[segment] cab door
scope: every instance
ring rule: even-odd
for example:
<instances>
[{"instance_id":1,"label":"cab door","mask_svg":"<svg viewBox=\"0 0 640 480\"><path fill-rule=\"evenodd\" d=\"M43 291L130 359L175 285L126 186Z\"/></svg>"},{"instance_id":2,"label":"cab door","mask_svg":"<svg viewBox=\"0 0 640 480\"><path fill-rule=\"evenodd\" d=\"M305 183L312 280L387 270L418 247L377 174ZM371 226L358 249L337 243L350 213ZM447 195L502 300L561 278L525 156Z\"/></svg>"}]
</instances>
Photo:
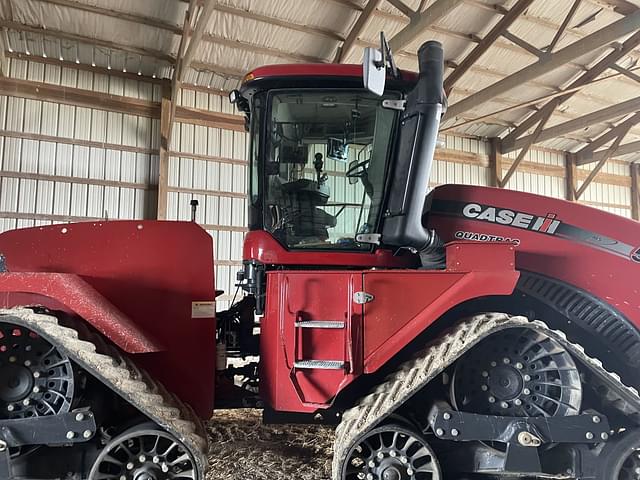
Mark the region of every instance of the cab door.
<instances>
[{"instance_id":1,"label":"cab door","mask_svg":"<svg viewBox=\"0 0 640 480\"><path fill-rule=\"evenodd\" d=\"M362 370L362 306L353 302L353 295L362 287L362 273L351 271L307 271L293 271L269 272L267 278L267 302L265 315L261 327L261 391L264 399L276 410L302 411L328 407L336 393Z\"/></svg>"}]
</instances>

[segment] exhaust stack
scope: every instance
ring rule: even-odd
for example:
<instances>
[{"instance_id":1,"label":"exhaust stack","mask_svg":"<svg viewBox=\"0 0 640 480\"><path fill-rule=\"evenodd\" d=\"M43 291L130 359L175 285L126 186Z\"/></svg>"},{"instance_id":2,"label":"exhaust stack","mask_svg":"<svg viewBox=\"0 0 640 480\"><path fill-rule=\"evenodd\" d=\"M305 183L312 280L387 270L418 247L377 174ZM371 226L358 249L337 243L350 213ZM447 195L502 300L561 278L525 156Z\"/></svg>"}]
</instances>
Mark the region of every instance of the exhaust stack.
<instances>
[{"instance_id":1,"label":"exhaust stack","mask_svg":"<svg viewBox=\"0 0 640 480\"><path fill-rule=\"evenodd\" d=\"M423 227L422 222L430 177L444 101L443 83L444 57L442 45L434 40L423 44L418 51L419 69L419 77L416 86L407 96L407 106L400 120L401 126L396 151L397 159L391 175L387 208L382 233L383 244L412 249L421 252L429 251L438 246L439 241L435 235Z\"/></svg>"}]
</instances>

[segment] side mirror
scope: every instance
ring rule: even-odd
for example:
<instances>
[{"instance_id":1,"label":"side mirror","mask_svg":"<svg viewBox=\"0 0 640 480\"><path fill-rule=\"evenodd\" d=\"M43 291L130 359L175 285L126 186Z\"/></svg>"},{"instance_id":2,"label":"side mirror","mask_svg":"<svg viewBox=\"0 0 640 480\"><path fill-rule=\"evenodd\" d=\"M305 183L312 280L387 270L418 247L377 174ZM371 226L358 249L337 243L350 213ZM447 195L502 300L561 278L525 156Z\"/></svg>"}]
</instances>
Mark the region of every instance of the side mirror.
<instances>
[{"instance_id":1,"label":"side mirror","mask_svg":"<svg viewBox=\"0 0 640 480\"><path fill-rule=\"evenodd\" d=\"M236 104L241 96L240 92L236 89L235 89L230 92L229 93L229 100L231 104Z\"/></svg>"},{"instance_id":2,"label":"side mirror","mask_svg":"<svg viewBox=\"0 0 640 480\"><path fill-rule=\"evenodd\" d=\"M239 90L233 89L229 94L229 99L230 103L236 106L238 110L248 115L250 111L250 106L248 100L244 97L242 95Z\"/></svg>"},{"instance_id":3,"label":"side mirror","mask_svg":"<svg viewBox=\"0 0 640 480\"><path fill-rule=\"evenodd\" d=\"M348 172L354 169L358 164L358 160L353 160L355 161L350 162L348 166L347 172ZM354 176L349 176L348 179L349 184L356 184L358 181L358 177Z\"/></svg>"},{"instance_id":4,"label":"side mirror","mask_svg":"<svg viewBox=\"0 0 640 480\"><path fill-rule=\"evenodd\" d=\"M363 68L363 76L365 88L371 92L379 96L382 96L384 91L386 78L386 68L382 53L380 50L373 48L366 48L364 53Z\"/></svg>"}]
</instances>

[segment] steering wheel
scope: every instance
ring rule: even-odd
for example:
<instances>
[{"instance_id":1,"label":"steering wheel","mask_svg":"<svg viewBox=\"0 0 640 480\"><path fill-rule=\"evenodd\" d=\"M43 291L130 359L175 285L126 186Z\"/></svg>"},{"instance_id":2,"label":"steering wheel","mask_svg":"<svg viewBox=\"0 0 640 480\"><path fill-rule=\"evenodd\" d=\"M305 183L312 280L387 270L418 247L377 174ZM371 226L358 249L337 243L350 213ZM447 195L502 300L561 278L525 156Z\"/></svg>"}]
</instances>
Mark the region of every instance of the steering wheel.
<instances>
[{"instance_id":1,"label":"steering wheel","mask_svg":"<svg viewBox=\"0 0 640 480\"><path fill-rule=\"evenodd\" d=\"M363 161L349 167L345 174L346 178L359 178L363 176L366 172L368 166L371 160L369 159Z\"/></svg>"}]
</instances>

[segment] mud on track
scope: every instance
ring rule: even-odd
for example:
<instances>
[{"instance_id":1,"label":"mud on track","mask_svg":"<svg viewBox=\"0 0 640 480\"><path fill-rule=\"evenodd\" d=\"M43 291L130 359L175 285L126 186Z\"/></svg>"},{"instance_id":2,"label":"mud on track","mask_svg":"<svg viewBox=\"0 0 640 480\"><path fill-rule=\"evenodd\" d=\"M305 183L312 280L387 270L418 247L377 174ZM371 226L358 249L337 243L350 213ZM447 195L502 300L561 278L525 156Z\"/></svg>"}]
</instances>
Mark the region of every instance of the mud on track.
<instances>
[{"instance_id":1,"label":"mud on track","mask_svg":"<svg viewBox=\"0 0 640 480\"><path fill-rule=\"evenodd\" d=\"M328 480L330 476L333 438L333 429L319 426L299 425L261 425L261 410L242 409L238 410L221 411L215 414L207 426L210 441L209 460L210 469L206 480Z\"/></svg>"}]
</instances>

